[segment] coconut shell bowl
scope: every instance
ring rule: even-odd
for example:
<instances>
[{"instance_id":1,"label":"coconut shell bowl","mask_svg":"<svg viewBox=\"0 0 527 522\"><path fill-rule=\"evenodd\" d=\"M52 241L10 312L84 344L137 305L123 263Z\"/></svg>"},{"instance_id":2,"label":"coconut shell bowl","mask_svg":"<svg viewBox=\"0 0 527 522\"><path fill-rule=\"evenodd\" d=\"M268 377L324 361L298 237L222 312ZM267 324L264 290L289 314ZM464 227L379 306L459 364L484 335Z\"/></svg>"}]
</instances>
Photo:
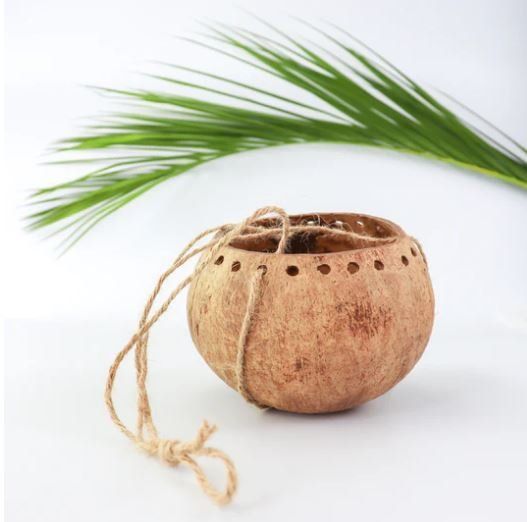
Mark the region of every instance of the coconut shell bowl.
<instances>
[{"instance_id":1,"label":"coconut shell bowl","mask_svg":"<svg viewBox=\"0 0 527 522\"><path fill-rule=\"evenodd\" d=\"M420 358L430 337L434 314L434 297L425 257L419 244L396 224L377 217L349 213L290 215L292 230L284 253L275 253L280 238L275 218L262 219L256 223L260 230L268 228L271 233L242 235L220 249L193 281L188 296L188 321L193 340L202 357L217 375L230 386L238 389L236 369L240 331L245 317L252 279L257 270L263 270L261 289L245 344L244 365L245 386L254 402L267 407L298 413L324 413L345 410L373 399L388 391L406 376Z\"/></svg>"}]
</instances>

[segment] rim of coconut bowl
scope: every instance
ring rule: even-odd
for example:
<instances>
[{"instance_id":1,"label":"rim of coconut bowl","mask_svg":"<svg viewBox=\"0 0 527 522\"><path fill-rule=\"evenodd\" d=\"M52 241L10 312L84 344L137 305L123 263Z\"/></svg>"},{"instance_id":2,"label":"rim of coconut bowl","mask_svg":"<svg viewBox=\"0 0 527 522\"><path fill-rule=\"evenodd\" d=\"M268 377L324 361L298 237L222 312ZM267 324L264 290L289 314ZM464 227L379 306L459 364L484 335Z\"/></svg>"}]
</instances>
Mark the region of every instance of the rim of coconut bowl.
<instances>
[{"instance_id":1,"label":"rim of coconut bowl","mask_svg":"<svg viewBox=\"0 0 527 522\"><path fill-rule=\"evenodd\" d=\"M329 256L337 256L395 245L408 238L412 243L416 242L400 226L389 220L368 214L345 212L322 212L320 213L310 213L294 214L289 216L292 225L300 224L303 220L313 221L317 219L323 220L326 225L340 221L346 223L345 219L353 220L353 224L364 223L361 225L352 227L352 231L363 235L368 235L374 239L394 239L390 241L376 243L366 246L347 248L326 252L300 252L292 251L280 253L271 250L253 249L237 244L241 238L237 238L221 249L229 252L250 255L281 257L298 256L302 257ZM265 217L255 221L255 224L262 225L274 223L279 227L280 219L272 217ZM367 233L367 224L371 220L370 225L374 227L377 232L381 231L388 234L377 237ZM277 247L277 242L272 247Z\"/></svg>"}]
</instances>

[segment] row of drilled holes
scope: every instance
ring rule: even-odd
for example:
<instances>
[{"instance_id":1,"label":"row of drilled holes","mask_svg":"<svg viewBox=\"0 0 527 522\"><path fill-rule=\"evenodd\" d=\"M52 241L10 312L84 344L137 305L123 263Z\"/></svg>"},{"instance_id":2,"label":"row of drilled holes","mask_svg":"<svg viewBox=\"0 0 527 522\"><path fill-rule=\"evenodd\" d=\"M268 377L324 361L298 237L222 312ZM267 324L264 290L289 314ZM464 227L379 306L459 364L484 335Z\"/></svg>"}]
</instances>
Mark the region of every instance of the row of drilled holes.
<instances>
[{"instance_id":1,"label":"row of drilled holes","mask_svg":"<svg viewBox=\"0 0 527 522\"><path fill-rule=\"evenodd\" d=\"M286 273L291 276L295 276L299 274L299 268L295 265L291 265L286 268ZM353 274L359 271L360 267L358 263L354 262L350 262L347 267L348 271ZM322 264L317 267L318 271L325 275L329 274L332 268L327 264ZM242 264L238 261L234 261L231 266L231 271L236 272L240 270ZM384 263L379 260L374 260L374 268L379 271L384 269ZM402 254L401 261L405 267L409 265L409 258ZM224 260L224 256L219 256L214 263L217 265L221 265ZM410 250L413 257L417 256L417 252L413 247ZM266 271L267 267L264 265L257 267Z\"/></svg>"}]
</instances>

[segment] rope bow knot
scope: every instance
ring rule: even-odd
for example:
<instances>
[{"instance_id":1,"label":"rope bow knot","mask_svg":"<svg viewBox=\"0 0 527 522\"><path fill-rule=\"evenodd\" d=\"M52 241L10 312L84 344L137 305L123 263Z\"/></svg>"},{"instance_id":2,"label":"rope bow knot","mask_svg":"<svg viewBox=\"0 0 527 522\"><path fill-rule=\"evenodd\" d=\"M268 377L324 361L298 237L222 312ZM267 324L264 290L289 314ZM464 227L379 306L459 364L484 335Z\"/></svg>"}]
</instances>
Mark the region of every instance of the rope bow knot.
<instances>
[{"instance_id":1,"label":"rope bow knot","mask_svg":"<svg viewBox=\"0 0 527 522\"><path fill-rule=\"evenodd\" d=\"M200 456L214 448L206 448L205 444L212 434L217 430L216 426L208 424L208 422L204 421L194 440L188 442L184 442L174 439L165 439L157 438L142 442L138 445L152 456L157 455L159 459L172 466L176 466L183 462L186 463L193 456Z\"/></svg>"},{"instance_id":2,"label":"rope bow knot","mask_svg":"<svg viewBox=\"0 0 527 522\"><path fill-rule=\"evenodd\" d=\"M206 442L217 429L216 425L211 425L204 420L194 440L187 442L182 442L178 440L157 438L138 442L137 446L150 455L155 456L168 465L175 467L182 463L190 468L194 473L200 485L207 495L219 504L224 504L230 501L235 492L237 485L236 469L232 461L225 453L215 448L205 446ZM217 490L210 482L200 466L193 457L205 456L221 460L225 466L227 473L227 488L222 492Z\"/></svg>"}]
</instances>

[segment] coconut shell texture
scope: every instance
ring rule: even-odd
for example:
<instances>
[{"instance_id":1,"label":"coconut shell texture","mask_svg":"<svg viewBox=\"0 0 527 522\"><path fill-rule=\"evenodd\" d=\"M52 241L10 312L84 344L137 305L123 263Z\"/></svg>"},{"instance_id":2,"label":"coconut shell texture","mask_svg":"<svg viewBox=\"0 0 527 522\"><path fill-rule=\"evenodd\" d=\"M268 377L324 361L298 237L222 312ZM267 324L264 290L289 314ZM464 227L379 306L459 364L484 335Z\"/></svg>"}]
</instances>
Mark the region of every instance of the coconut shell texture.
<instances>
[{"instance_id":1,"label":"coconut shell texture","mask_svg":"<svg viewBox=\"0 0 527 522\"><path fill-rule=\"evenodd\" d=\"M275 254L272 242L251 243L241 240L223 249L192 283L187 302L189 326L194 343L209 366L231 387L237 388L235 369L238 337L246 308L251 279L259 266L267 267L245 350L245 379L248 390L256 402L276 409L301 413L321 413L345 410L375 398L389 390L411 370L422 355L431 333L434 314L434 298L426 260L418 244L398 226L384 219L357 214L318 214L291 217L293 223L304 223L311 218L324 223L334 223L378 240L350 245L326 240L323 236L311 238L291 238L291 253Z\"/></svg>"}]
</instances>

